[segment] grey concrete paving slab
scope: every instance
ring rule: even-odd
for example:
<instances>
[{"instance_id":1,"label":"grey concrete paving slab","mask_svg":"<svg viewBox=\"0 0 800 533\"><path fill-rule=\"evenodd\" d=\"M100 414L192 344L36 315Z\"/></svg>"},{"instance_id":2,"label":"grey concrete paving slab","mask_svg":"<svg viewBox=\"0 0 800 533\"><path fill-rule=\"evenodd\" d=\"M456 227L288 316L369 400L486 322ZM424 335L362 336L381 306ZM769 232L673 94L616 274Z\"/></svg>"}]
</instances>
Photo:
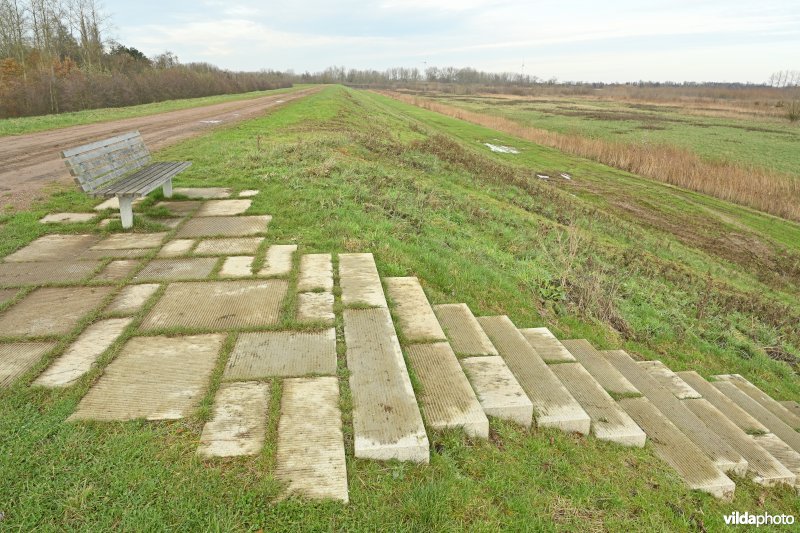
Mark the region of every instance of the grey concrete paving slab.
<instances>
[{"instance_id":1,"label":"grey concrete paving slab","mask_svg":"<svg viewBox=\"0 0 800 533\"><path fill-rule=\"evenodd\" d=\"M86 261L65 260L61 261L20 263L0 263L0 286L15 287L32 284L34 285L55 282L71 283L85 281L100 267L100 261Z\"/></svg>"},{"instance_id":2,"label":"grey concrete paving slab","mask_svg":"<svg viewBox=\"0 0 800 533\"><path fill-rule=\"evenodd\" d=\"M333 290L333 275L332 258L331 254L306 254L301 257L297 286L297 292L304 292L315 291L330 292Z\"/></svg>"},{"instance_id":3,"label":"grey concrete paving slab","mask_svg":"<svg viewBox=\"0 0 800 533\"><path fill-rule=\"evenodd\" d=\"M176 194L192 199L223 199L231 196L231 189L223 187L211 187L197 188L177 187L172 191Z\"/></svg>"},{"instance_id":4,"label":"grey concrete paving slab","mask_svg":"<svg viewBox=\"0 0 800 533\"><path fill-rule=\"evenodd\" d=\"M108 249L88 250L82 254L81 253L80 259L85 260L94 260L106 258L140 258L146 256L152 252L153 248L137 248L135 249Z\"/></svg>"},{"instance_id":5,"label":"grey concrete paving slab","mask_svg":"<svg viewBox=\"0 0 800 533\"><path fill-rule=\"evenodd\" d=\"M264 239L260 237L246 237L244 238L227 238L209 239L201 240L193 253L197 255L254 255Z\"/></svg>"},{"instance_id":6,"label":"grey concrete paving slab","mask_svg":"<svg viewBox=\"0 0 800 533\"><path fill-rule=\"evenodd\" d=\"M113 197L107 199L93 208L97 211L102 211L108 209L118 211L120 207L118 197ZM133 205L135 206L142 202L147 198L144 197L133 199Z\"/></svg>"},{"instance_id":7,"label":"grey concrete paving slab","mask_svg":"<svg viewBox=\"0 0 800 533\"><path fill-rule=\"evenodd\" d=\"M71 213L66 212L62 213L51 213L40 219L40 223L66 224L87 222L92 220L98 215L95 213Z\"/></svg>"},{"instance_id":8,"label":"grey concrete paving slab","mask_svg":"<svg viewBox=\"0 0 800 533\"><path fill-rule=\"evenodd\" d=\"M468 306L462 302L455 304L444 304L434 305L433 309L443 330L447 336L454 351L457 355L472 356L481 356L485 355L494 356L498 355L496 349L475 318Z\"/></svg>"},{"instance_id":9,"label":"grey concrete paving slab","mask_svg":"<svg viewBox=\"0 0 800 533\"><path fill-rule=\"evenodd\" d=\"M692 371L677 372L678 376L686 382L726 416L731 421L748 434L768 433L770 431L766 427L721 392L696 372Z\"/></svg>"},{"instance_id":10,"label":"grey concrete paving slab","mask_svg":"<svg viewBox=\"0 0 800 533\"><path fill-rule=\"evenodd\" d=\"M486 415L515 422L527 428L531 426L533 418L533 405L501 357L497 356L478 356L462 358L460 362L481 404Z\"/></svg>"},{"instance_id":11,"label":"grey concrete paving slab","mask_svg":"<svg viewBox=\"0 0 800 533\"><path fill-rule=\"evenodd\" d=\"M265 262L263 267L259 273L262 276L283 276L287 275L291 272L294 255L297 249L297 245L272 245L267 249L265 257Z\"/></svg>"},{"instance_id":12,"label":"grey concrete paving slab","mask_svg":"<svg viewBox=\"0 0 800 533\"><path fill-rule=\"evenodd\" d=\"M112 318L99 321L87 327L73 343L34 381L34 385L42 386L50 388L66 387L73 384L90 370L92 366L105 350L109 348L119 337L128 325L132 322L132 318Z\"/></svg>"},{"instance_id":13,"label":"grey concrete paving slab","mask_svg":"<svg viewBox=\"0 0 800 533\"><path fill-rule=\"evenodd\" d=\"M129 285L123 288L107 308L105 312L121 314L134 314L138 312L145 303L159 288L160 284L139 284L137 285Z\"/></svg>"},{"instance_id":14,"label":"grey concrete paving slab","mask_svg":"<svg viewBox=\"0 0 800 533\"><path fill-rule=\"evenodd\" d=\"M538 328L521 328L520 331L526 339L542 358L547 363L576 362L575 358L553 334L547 327L540 327Z\"/></svg>"},{"instance_id":15,"label":"grey concrete paving slab","mask_svg":"<svg viewBox=\"0 0 800 533\"><path fill-rule=\"evenodd\" d=\"M20 342L18 343L0 344L0 388L10 387L17 379L29 370L49 351L55 347L56 342L34 342L26 343Z\"/></svg>"},{"instance_id":16,"label":"grey concrete paving slab","mask_svg":"<svg viewBox=\"0 0 800 533\"><path fill-rule=\"evenodd\" d=\"M347 349L347 364L350 371L350 386L353 404L353 420L355 457L383 460L393 459L425 463L429 462L429 443L411 382L388 309L384 307L368 309L345 309L344 314L344 330Z\"/></svg>"},{"instance_id":17,"label":"grey concrete paving slab","mask_svg":"<svg viewBox=\"0 0 800 533\"><path fill-rule=\"evenodd\" d=\"M75 411L67 420L122 421L136 419L158 420L179 419L189 415L198 405L205 393L225 337L222 333L174 337L157 336L151 337L133 337L126 343L121 352L106 368L102 376L83 398Z\"/></svg>"},{"instance_id":18,"label":"grey concrete paving slab","mask_svg":"<svg viewBox=\"0 0 800 533\"><path fill-rule=\"evenodd\" d=\"M160 246L167 233L165 232L158 232L154 233L126 233L112 234L92 246L89 250L119 250L155 248Z\"/></svg>"},{"instance_id":19,"label":"grey concrete paving slab","mask_svg":"<svg viewBox=\"0 0 800 533\"><path fill-rule=\"evenodd\" d=\"M372 253L347 253L338 255L339 263L339 274L342 302L344 306L357 306L388 307L381 282Z\"/></svg>"},{"instance_id":20,"label":"grey concrete paving slab","mask_svg":"<svg viewBox=\"0 0 800 533\"><path fill-rule=\"evenodd\" d=\"M248 189L249 190L244 190L239 192L238 197L241 198L251 198L258 195L260 191L256 190Z\"/></svg>"},{"instance_id":21,"label":"grey concrete paving slab","mask_svg":"<svg viewBox=\"0 0 800 533\"><path fill-rule=\"evenodd\" d=\"M243 214L251 206L252 201L248 199L234 199L232 200L211 200L203 203L196 215L199 217L222 216L233 216Z\"/></svg>"},{"instance_id":22,"label":"grey concrete paving slab","mask_svg":"<svg viewBox=\"0 0 800 533\"><path fill-rule=\"evenodd\" d=\"M82 318L98 307L104 299L113 291L113 287L92 287L38 288L0 314L0 336L37 336L60 335L70 332Z\"/></svg>"},{"instance_id":23,"label":"grey concrete paving slab","mask_svg":"<svg viewBox=\"0 0 800 533\"><path fill-rule=\"evenodd\" d=\"M12 288L6 289L0 289L0 306L10 301L17 296L20 290Z\"/></svg>"},{"instance_id":24,"label":"grey concrete paving slab","mask_svg":"<svg viewBox=\"0 0 800 533\"><path fill-rule=\"evenodd\" d=\"M158 257L164 258L168 258L182 256L188 254L194 245L196 241L192 239L176 239L168 242L164 245L158 253Z\"/></svg>"},{"instance_id":25,"label":"grey concrete paving slab","mask_svg":"<svg viewBox=\"0 0 800 533\"><path fill-rule=\"evenodd\" d=\"M42 236L20 249L4 258L4 262L53 262L71 260L75 260L99 240L98 236L89 234L71 235L52 234Z\"/></svg>"},{"instance_id":26,"label":"grey concrete paving slab","mask_svg":"<svg viewBox=\"0 0 800 533\"><path fill-rule=\"evenodd\" d=\"M260 452L265 442L270 396L270 384L251 380L250 382L222 383L215 396L212 417L203 427L197 454L202 457L224 457L256 455Z\"/></svg>"},{"instance_id":27,"label":"grey concrete paving slab","mask_svg":"<svg viewBox=\"0 0 800 533\"><path fill-rule=\"evenodd\" d=\"M224 379L228 380L257 379L272 377L299 377L311 375L336 375L336 333L334 328L324 330L316 332L294 331L285 331L242 333L239 336L225 368Z\"/></svg>"},{"instance_id":28,"label":"grey concrete paving slab","mask_svg":"<svg viewBox=\"0 0 800 533\"><path fill-rule=\"evenodd\" d=\"M562 343L569 351L589 372L601 385L606 391L613 395L637 395L641 392L616 368L604 356L605 352L601 353L592 346L587 340L566 340Z\"/></svg>"},{"instance_id":29,"label":"grey concrete paving slab","mask_svg":"<svg viewBox=\"0 0 800 533\"><path fill-rule=\"evenodd\" d=\"M141 328L146 331L160 328L183 327L214 331L221 331L245 327L271 326L277 323L280 317L280 312L289 284L284 280L234 280L232 281L180 282L171 283L159 301L151 310L142 323Z\"/></svg>"},{"instance_id":30,"label":"grey concrete paving slab","mask_svg":"<svg viewBox=\"0 0 800 533\"><path fill-rule=\"evenodd\" d=\"M760 446L769 453L785 467L795 474L796 478L796 486L800 491L800 454L771 432L763 435L758 435L750 437Z\"/></svg>"},{"instance_id":31,"label":"grey concrete paving slab","mask_svg":"<svg viewBox=\"0 0 800 533\"><path fill-rule=\"evenodd\" d=\"M135 280L140 281L159 281L166 280L170 281L200 279L206 278L210 275L217 263L217 258L199 258L194 257L190 258L153 259L136 275Z\"/></svg>"},{"instance_id":32,"label":"grey concrete paving slab","mask_svg":"<svg viewBox=\"0 0 800 533\"><path fill-rule=\"evenodd\" d=\"M287 495L294 495L312 499L332 499L348 503L348 485L339 398L338 380L334 377L317 377L313 378L292 378L283 380L283 395L281 405L281 417L279 422L275 474L276 478L287 484Z\"/></svg>"},{"instance_id":33,"label":"grey concrete paving slab","mask_svg":"<svg viewBox=\"0 0 800 533\"><path fill-rule=\"evenodd\" d=\"M118 281L126 278L140 265L140 261L133 259L119 259L117 260L113 260L106 265L100 273L93 278L96 281Z\"/></svg>"},{"instance_id":34,"label":"grey concrete paving slab","mask_svg":"<svg viewBox=\"0 0 800 533\"><path fill-rule=\"evenodd\" d=\"M190 215L202 205L203 205L203 201L161 201L156 204L155 207L160 207L165 209L172 215L182 217Z\"/></svg>"},{"instance_id":35,"label":"grey concrete paving slab","mask_svg":"<svg viewBox=\"0 0 800 533\"><path fill-rule=\"evenodd\" d=\"M318 322L332 323L335 319L334 310L334 296L332 293L325 292L321 293L300 293L296 295L297 305L296 319L301 322Z\"/></svg>"},{"instance_id":36,"label":"grey concrete paving slab","mask_svg":"<svg viewBox=\"0 0 800 533\"><path fill-rule=\"evenodd\" d=\"M388 277L383 279L386 284L387 294L394 304L393 312L397 318L399 330L407 342L445 341L446 337L431 307L418 279L414 277Z\"/></svg>"},{"instance_id":37,"label":"grey concrete paving slab","mask_svg":"<svg viewBox=\"0 0 800 533\"><path fill-rule=\"evenodd\" d=\"M767 394L739 374L716 375L713 379L731 382L746 394L755 400L785 423L796 430L800 430L800 418Z\"/></svg>"},{"instance_id":38,"label":"grey concrete paving slab","mask_svg":"<svg viewBox=\"0 0 800 533\"><path fill-rule=\"evenodd\" d=\"M223 264L219 274L220 277L236 278L249 277L253 275L251 269L254 258L253 256L232 256L226 258Z\"/></svg>"},{"instance_id":39,"label":"grey concrete paving slab","mask_svg":"<svg viewBox=\"0 0 800 533\"><path fill-rule=\"evenodd\" d=\"M272 218L269 214L260 216L200 217L190 219L185 222L177 232L176 237L181 238L212 237L245 237L265 233Z\"/></svg>"},{"instance_id":40,"label":"grey concrete paving slab","mask_svg":"<svg viewBox=\"0 0 800 533\"><path fill-rule=\"evenodd\" d=\"M781 405L792 413L796 416L800 417L800 403L795 401L787 400L778 401ZM2 298L0 295L0 303L2 303Z\"/></svg>"},{"instance_id":41,"label":"grey concrete paving slab","mask_svg":"<svg viewBox=\"0 0 800 533\"><path fill-rule=\"evenodd\" d=\"M642 367L657 381L679 399L696 399L702 397L700 393L694 389L679 376L660 361L656 360L650 361L640 361L636 363Z\"/></svg>"}]
</instances>

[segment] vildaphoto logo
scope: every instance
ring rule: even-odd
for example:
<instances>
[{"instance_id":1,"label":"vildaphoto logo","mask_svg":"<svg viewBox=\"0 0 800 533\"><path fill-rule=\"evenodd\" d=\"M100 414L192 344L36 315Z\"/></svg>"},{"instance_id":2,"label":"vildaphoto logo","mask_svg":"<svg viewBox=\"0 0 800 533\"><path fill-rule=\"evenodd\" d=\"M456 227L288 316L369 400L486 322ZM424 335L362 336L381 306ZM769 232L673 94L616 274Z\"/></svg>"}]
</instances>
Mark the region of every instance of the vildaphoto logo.
<instances>
[{"instance_id":1,"label":"vildaphoto logo","mask_svg":"<svg viewBox=\"0 0 800 533\"><path fill-rule=\"evenodd\" d=\"M741 513L736 511L723 517L726 525L754 525L759 528L762 525L793 525L795 522L795 517L792 515L771 515L767 513L759 514L752 514L748 512Z\"/></svg>"}]
</instances>

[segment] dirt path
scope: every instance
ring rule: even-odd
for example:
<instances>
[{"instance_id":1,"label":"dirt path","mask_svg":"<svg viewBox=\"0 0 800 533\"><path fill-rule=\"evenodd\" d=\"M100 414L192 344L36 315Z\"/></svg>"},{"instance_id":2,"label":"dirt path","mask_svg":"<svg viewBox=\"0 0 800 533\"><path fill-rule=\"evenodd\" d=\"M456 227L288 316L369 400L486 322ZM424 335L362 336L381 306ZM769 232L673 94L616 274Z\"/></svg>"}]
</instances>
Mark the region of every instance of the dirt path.
<instances>
[{"instance_id":1,"label":"dirt path","mask_svg":"<svg viewBox=\"0 0 800 533\"><path fill-rule=\"evenodd\" d=\"M17 209L23 209L42 196L43 189L53 183L71 184L72 179L59 155L62 150L136 129L141 132L149 148L154 151L190 137L199 135L217 126L257 117L267 109L308 95L319 89L313 88L299 91L175 111L140 117L71 127L24 135L0 137L0 209L10 205Z\"/></svg>"}]
</instances>

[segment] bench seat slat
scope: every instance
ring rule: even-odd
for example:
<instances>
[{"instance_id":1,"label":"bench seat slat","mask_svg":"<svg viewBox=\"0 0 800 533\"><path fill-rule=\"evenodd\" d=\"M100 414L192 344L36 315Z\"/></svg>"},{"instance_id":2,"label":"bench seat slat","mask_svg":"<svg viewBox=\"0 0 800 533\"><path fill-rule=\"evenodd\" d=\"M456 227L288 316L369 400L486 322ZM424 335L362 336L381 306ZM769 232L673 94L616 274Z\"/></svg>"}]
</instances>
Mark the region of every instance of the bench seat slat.
<instances>
[{"instance_id":1,"label":"bench seat slat","mask_svg":"<svg viewBox=\"0 0 800 533\"><path fill-rule=\"evenodd\" d=\"M77 178L79 182L85 190L91 190L99 188L110 181L125 174L134 172L136 170L149 164L151 158L147 156L124 162L126 163L114 165L110 164L97 170L92 173L77 172L71 169L70 172Z\"/></svg>"},{"instance_id":2,"label":"bench seat slat","mask_svg":"<svg viewBox=\"0 0 800 533\"><path fill-rule=\"evenodd\" d=\"M143 196L160 186L169 179L192 164L189 162L161 162L159 163L154 163L135 173L94 192L96 196L105 196L107 197L119 195Z\"/></svg>"}]
</instances>

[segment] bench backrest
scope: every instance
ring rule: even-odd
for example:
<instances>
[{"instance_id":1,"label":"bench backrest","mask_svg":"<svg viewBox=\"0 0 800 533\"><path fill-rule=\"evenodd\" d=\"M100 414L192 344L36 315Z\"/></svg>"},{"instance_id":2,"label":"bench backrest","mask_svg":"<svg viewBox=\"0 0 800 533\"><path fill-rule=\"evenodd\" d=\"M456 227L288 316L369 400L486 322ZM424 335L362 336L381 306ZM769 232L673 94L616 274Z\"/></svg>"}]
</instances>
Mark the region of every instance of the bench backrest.
<instances>
[{"instance_id":1,"label":"bench backrest","mask_svg":"<svg viewBox=\"0 0 800 533\"><path fill-rule=\"evenodd\" d=\"M145 165L150 161L150 154L139 132L135 131L63 151L61 155L78 184L87 192L92 192Z\"/></svg>"}]
</instances>

